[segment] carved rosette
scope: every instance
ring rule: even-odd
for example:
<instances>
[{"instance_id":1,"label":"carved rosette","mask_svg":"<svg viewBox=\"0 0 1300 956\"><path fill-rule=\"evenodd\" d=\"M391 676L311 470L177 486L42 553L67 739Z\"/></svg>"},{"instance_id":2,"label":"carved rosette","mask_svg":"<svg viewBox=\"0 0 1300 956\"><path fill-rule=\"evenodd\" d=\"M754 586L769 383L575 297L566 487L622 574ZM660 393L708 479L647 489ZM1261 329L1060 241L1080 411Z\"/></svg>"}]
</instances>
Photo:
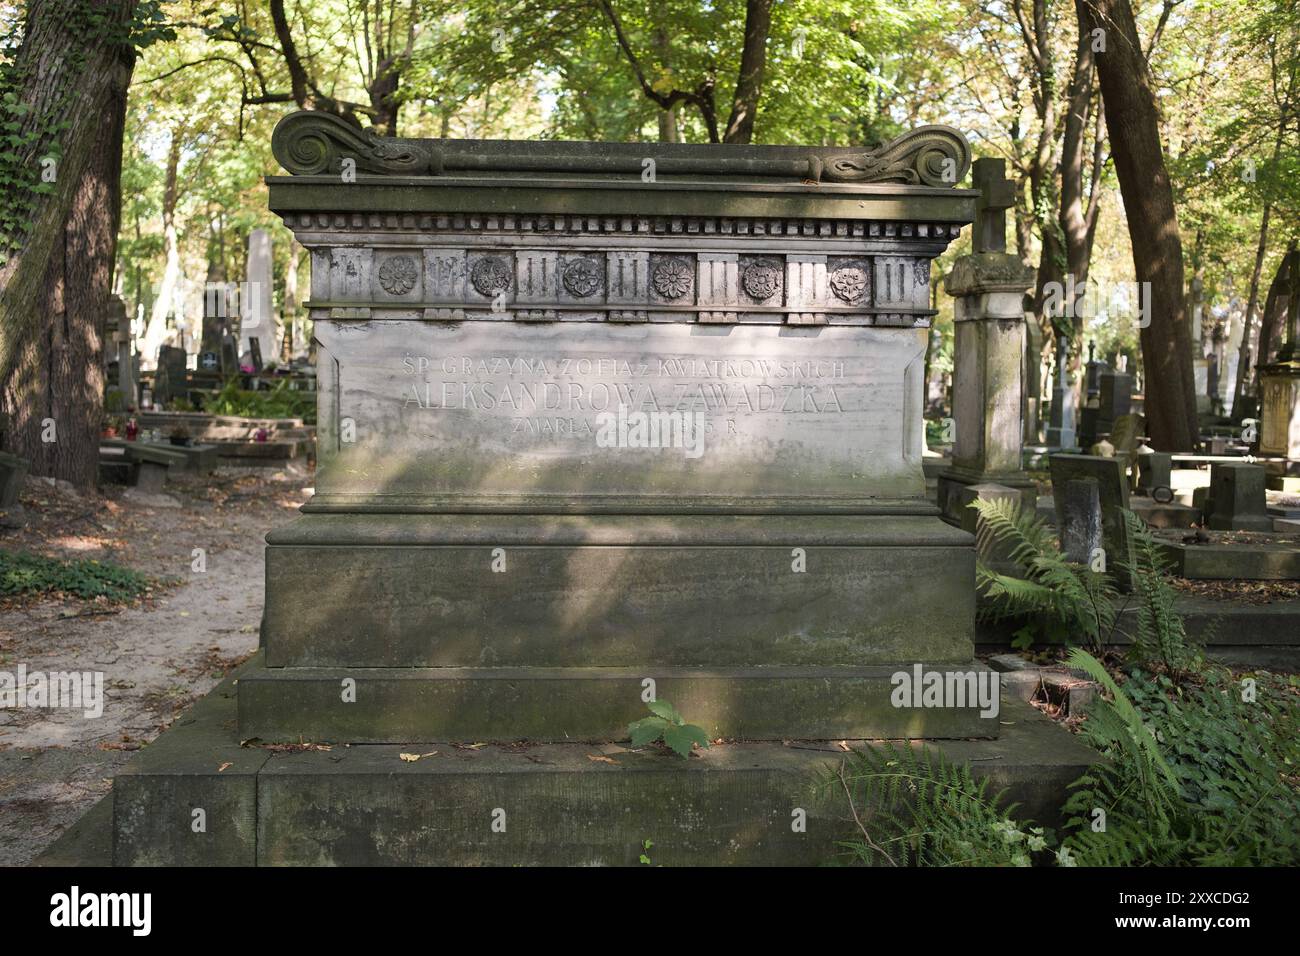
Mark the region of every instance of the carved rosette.
<instances>
[{"instance_id":1,"label":"carved rosette","mask_svg":"<svg viewBox=\"0 0 1300 956\"><path fill-rule=\"evenodd\" d=\"M384 290L393 295L405 295L413 289L419 276L419 269L415 260L409 256L396 256L386 260L379 269L379 283Z\"/></svg>"},{"instance_id":2,"label":"carved rosette","mask_svg":"<svg viewBox=\"0 0 1300 956\"><path fill-rule=\"evenodd\" d=\"M833 271L829 279L829 284L833 294L842 301L851 305L858 304L863 298L867 288L867 275L865 269L858 266L843 266Z\"/></svg>"},{"instance_id":3,"label":"carved rosette","mask_svg":"<svg viewBox=\"0 0 1300 956\"><path fill-rule=\"evenodd\" d=\"M694 269L688 261L682 258L671 258L661 261L655 266L651 281L655 292L662 298L669 301L676 301L687 295L692 289L694 278Z\"/></svg>"},{"instance_id":4,"label":"carved rosette","mask_svg":"<svg viewBox=\"0 0 1300 956\"><path fill-rule=\"evenodd\" d=\"M600 291L603 284L603 274L600 264L588 256L569 261L565 266L562 275L562 281L565 289L576 298L588 298Z\"/></svg>"},{"instance_id":5,"label":"carved rosette","mask_svg":"<svg viewBox=\"0 0 1300 956\"><path fill-rule=\"evenodd\" d=\"M479 260L471 270L470 279L475 290L481 295L491 298L509 289L512 281L511 270L506 260L498 256L488 256Z\"/></svg>"},{"instance_id":6,"label":"carved rosette","mask_svg":"<svg viewBox=\"0 0 1300 956\"><path fill-rule=\"evenodd\" d=\"M764 302L774 296L781 289L781 268L773 261L765 259L752 262L744 267L741 280L742 286L750 297L760 302Z\"/></svg>"}]
</instances>

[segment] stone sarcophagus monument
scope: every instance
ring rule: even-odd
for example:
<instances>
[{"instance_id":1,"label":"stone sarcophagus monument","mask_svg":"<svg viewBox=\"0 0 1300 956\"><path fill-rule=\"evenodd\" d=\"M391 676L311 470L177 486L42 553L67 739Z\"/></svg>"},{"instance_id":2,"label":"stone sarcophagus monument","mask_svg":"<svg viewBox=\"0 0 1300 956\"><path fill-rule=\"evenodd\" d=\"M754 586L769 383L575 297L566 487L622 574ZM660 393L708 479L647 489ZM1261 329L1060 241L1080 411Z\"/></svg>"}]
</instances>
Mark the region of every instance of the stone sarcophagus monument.
<instances>
[{"instance_id":1,"label":"stone sarcophagus monument","mask_svg":"<svg viewBox=\"0 0 1300 956\"><path fill-rule=\"evenodd\" d=\"M931 263L974 217L976 192L957 188L971 160L965 139L951 129L927 126L878 149L382 139L316 112L283 119L272 144L288 176L269 177L270 205L312 255L310 310L318 351L320 441L315 494L292 523L268 535L263 660L239 679L239 733L245 738L363 742L622 739L653 693L716 736L741 739L996 736L977 707L892 707L890 677L901 669L971 663L974 603L972 537L942 521L926 493L921 464L923 363L931 310Z\"/></svg>"}]
</instances>

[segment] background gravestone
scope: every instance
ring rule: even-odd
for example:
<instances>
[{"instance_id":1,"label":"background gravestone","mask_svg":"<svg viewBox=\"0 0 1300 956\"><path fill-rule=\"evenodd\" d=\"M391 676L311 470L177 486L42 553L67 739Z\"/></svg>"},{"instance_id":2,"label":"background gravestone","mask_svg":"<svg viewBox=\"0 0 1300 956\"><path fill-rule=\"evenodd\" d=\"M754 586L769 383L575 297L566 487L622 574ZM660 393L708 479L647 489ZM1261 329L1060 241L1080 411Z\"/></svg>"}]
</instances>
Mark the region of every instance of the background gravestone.
<instances>
[{"instance_id":1,"label":"background gravestone","mask_svg":"<svg viewBox=\"0 0 1300 956\"><path fill-rule=\"evenodd\" d=\"M1172 486L1172 457L1170 453L1146 450L1137 455L1138 469L1137 487L1148 496L1158 489L1170 490Z\"/></svg>"},{"instance_id":2,"label":"background gravestone","mask_svg":"<svg viewBox=\"0 0 1300 956\"><path fill-rule=\"evenodd\" d=\"M185 349L164 345L159 348L157 368L154 383L154 401L160 406L165 406L173 400L186 397L188 389L187 354Z\"/></svg>"},{"instance_id":3,"label":"background gravestone","mask_svg":"<svg viewBox=\"0 0 1300 956\"><path fill-rule=\"evenodd\" d=\"M239 356L236 338L230 334L225 334L221 340L221 370L224 377L229 378L240 373L240 367Z\"/></svg>"},{"instance_id":4,"label":"background gravestone","mask_svg":"<svg viewBox=\"0 0 1300 956\"><path fill-rule=\"evenodd\" d=\"M962 488L993 486L1018 490L1025 509L1032 512L1037 493L1035 484L1022 469L1023 436L1022 408L1025 326L1022 301L1033 278L1032 271L1005 249L1005 213L1014 204L1014 187L1006 178L1004 160L981 158L975 162L972 179L981 192L971 255L958 258L945 279L945 290L955 298L953 407L956 431L951 466L938 475L938 501L946 520L958 526L967 526L970 512Z\"/></svg>"},{"instance_id":5,"label":"background gravestone","mask_svg":"<svg viewBox=\"0 0 1300 956\"><path fill-rule=\"evenodd\" d=\"M1074 389L1069 376L1069 350L1068 341L1063 336L1057 339L1056 360L1047 442L1048 446L1063 449L1076 447L1076 405Z\"/></svg>"},{"instance_id":6,"label":"background gravestone","mask_svg":"<svg viewBox=\"0 0 1300 956\"><path fill-rule=\"evenodd\" d=\"M1206 526L1213 530L1238 530L1268 532L1273 531L1273 519L1267 512L1265 479L1267 474L1262 466L1235 462L1213 462L1211 466L1211 483L1206 502Z\"/></svg>"},{"instance_id":7,"label":"background gravestone","mask_svg":"<svg viewBox=\"0 0 1300 956\"><path fill-rule=\"evenodd\" d=\"M1096 549L1103 545L1103 524L1098 481L1091 477L1069 479L1065 483L1062 496L1062 522L1060 528L1061 549L1067 560L1080 564L1090 564Z\"/></svg>"},{"instance_id":8,"label":"background gravestone","mask_svg":"<svg viewBox=\"0 0 1300 956\"><path fill-rule=\"evenodd\" d=\"M1024 441L1027 446L1036 446L1041 442L1042 364L1042 334L1035 317L1032 294L1027 292L1022 306L1026 337L1024 356L1024 386L1023 391Z\"/></svg>"},{"instance_id":9,"label":"background gravestone","mask_svg":"<svg viewBox=\"0 0 1300 956\"><path fill-rule=\"evenodd\" d=\"M1114 431L1116 420L1132 413L1133 377L1127 373L1115 371L1104 371L1098 376L1099 386L1099 411L1097 421L1097 435L1109 435Z\"/></svg>"},{"instance_id":10,"label":"background gravestone","mask_svg":"<svg viewBox=\"0 0 1300 956\"><path fill-rule=\"evenodd\" d=\"M1088 455L1054 454L1049 459L1054 502L1058 529L1064 529L1067 521L1067 490L1073 481L1090 480L1096 483L1102 518L1102 545L1106 553L1106 567L1121 587L1131 586L1131 578L1124 566L1133 562L1132 545L1123 513L1129 506L1128 482L1123 464L1119 459Z\"/></svg>"},{"instance_id":11,"label":"background gravestone","mask_svg":"<svg viewBox=\"0 0 1300 956\"><path fill-rule=\"evenodd\" d=\"M126 404L134 405L138 394L136 361L133 354L131 330L126 304L119 296L113 295L108 298L105 327L106 339L112 345L104 350L116 367L116 377L114 381Z\"/></svg>"}]
</instances>

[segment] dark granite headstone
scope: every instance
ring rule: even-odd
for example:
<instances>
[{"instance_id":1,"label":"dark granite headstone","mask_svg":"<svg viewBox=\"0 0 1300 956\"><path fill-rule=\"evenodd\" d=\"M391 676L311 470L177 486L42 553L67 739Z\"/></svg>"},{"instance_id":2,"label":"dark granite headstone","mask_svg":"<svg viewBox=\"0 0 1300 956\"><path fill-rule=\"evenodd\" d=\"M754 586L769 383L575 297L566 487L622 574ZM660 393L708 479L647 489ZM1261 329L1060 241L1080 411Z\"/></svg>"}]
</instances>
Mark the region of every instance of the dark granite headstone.
<instances>
[{"instance_id":1,"label":"dark granite headstone","mask_svg":"<svg viewBox=\"0 0 1300 956\"><path fill-rule=\"evenodd\" d=\"M1133 376L1126 373L1115 371L1105 371L1099 375L1099 409L1097 421L1098 436L1108 434L1113 430L1115 420L1132 412Z\"/></svg>"},{"instance_id":2,"label":"dark granite headstone","mask_svg":"<svg viewBox=\"0 0 1300 956\"><path fill-rule=\"evenodd\" d=\"M1129 491L1123 462L1119 459L1088 455L1057 454L1050 456L1050 470L1058 530L1066 527L1066 500L1069 483L1081 479L1092 479L1096 481L1102 516L1102 545L1105 549L1107 567L1121 587L1127 587L1131 579L1123 567L1132 562L1132 545L1123 513L1129 506Z\"/></svg>"},{"instance_id":3,"label":"dark granite headstone","mask_svg":"<svg viewBox=\"0 0 1300 956\"><path fill-rule=\"evenodd\" d=\"M1095 478L1087 477L1067 480L1063 493L1063 519L1060 529L1061 550L1069 561L1081 564L1090 564L1095 550L1102 546L1102 514L1098 482Z\"/></svg>"},{"instance_id":4,"label":"dark granite headstone","mask_svg":"<svg viewBox=\"0 0 1300 956\"><path fill-rule=\"evenodd\" d=\"M1211 483L1207 501L1207 526L1213 530L1236 530L1272 532L1273 520L1266 511L1266 472L1263 466L1236 462L1213 462L1211 469Z\"/></svg>"},{"instance_id":5,"label":"dark granite headstone","mask_svg":"<svg viewBox=\"0 0 1300 956\"><path fill-rule=\"evenodd\" d=\"M224 376L229 377L236 375L240 372L240 366L236 339L233 335L225 334L221 342L221 369Z\"/></svg>"},{"instance_id":6,"label":"dark granite headstone","mask_svg":"<svg viewBox=\"0 0 1300 956\"><path fill-rule=\"evenodd\" d=\"M153 391L156 404L165 406L169 401L186 395L188 389L186 364L187 354L184 349L164 345L159 348L158 362Z\"/></svg>"}]
</instances>

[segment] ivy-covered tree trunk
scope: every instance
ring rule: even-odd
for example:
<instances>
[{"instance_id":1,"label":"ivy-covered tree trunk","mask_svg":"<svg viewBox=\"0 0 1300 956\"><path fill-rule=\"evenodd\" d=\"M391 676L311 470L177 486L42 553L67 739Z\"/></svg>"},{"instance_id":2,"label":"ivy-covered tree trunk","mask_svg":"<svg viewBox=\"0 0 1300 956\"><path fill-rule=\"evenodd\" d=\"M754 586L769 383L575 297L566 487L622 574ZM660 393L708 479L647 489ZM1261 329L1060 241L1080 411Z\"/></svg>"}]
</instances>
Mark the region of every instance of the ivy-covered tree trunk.
<instances>
[{"instance_id":1,"label":"ivy-covered tree trunk","mask_svg":"<svg viewBox=\"0 0 1300 956\"><path fill-rule=\"evenodd\" d=\"M19 114L21 144L4 170L20 182L11 192L5 213L21 208L24 222L5 221L5 231L19 239L0 271L0 415L4 448L31 460L31 473L65 479L83 487L95 485L104 383L102 332L115 252L120 204L120 171L127 90L136 55L129 43L129 26L137 4L133 0L29 0L22 44L5 82L5 92L31 108ZM41 170L53 168L56 174L49 191L36 191ZM57 165L41 162L54 157Z\"/></svg>"}]
</instances>

